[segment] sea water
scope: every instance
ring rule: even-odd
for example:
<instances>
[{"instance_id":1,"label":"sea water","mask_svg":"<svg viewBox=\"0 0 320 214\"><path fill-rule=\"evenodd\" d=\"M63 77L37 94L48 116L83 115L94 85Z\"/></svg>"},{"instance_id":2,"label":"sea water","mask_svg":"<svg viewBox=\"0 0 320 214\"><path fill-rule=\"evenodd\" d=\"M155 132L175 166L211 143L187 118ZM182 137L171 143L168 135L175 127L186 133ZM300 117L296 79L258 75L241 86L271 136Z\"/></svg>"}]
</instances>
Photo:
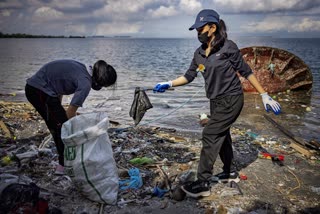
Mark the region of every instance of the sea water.
<instances>
[{"instance_id":1,"label":"sea water","mask_svg":"<svg viewBox=\"0 0 320 214\"><path fill-rule=\"evenodd\" d=\"M103 89L97 92L92 90L82 108L78 109L81 112L106 111L111 119L119 122L124 126L129 126L133 124L133 120L129 116L129 112L133 99L135 87L153 88L156 83L171 80L184 74L190 65L195 49L199 46L199 42L195 39L125 38L76 38L72 39L68 38L51 39L40 38L36 39L0 39L0 94L5 95L11 94L16 96L0 96L1 100L13 99L19 101L25 101L24 90L26 79L36 72L42 65L50 61L60 59L73 59L91 65L97 60L102 59L113 66L118 74L117 86L113 89ZM306 96L301 96L301 111L297 112L286 111L286 101L279 102L283 107L283 112L289 116L284 119L293 121L287 123L296 135L309 139L315 139L320 140L320 53L320 39L256 37L231 38L241 48L251 46L269 46L284 49L294 54L303 60L310 68L313 74L313 87L311 97L305 100ZM201 128L198 123L200 113L209 113L209 103L203 88L203 79L200 75L191 83L163 93L153 93L152 90L146 92L154 108L147 111L140 124L175 128L180 130L200 132ZM245 104L243 113L253 111L264 114L261 98L255 94L254 99L248 95L246 100L250 104ZM72 96L65 96L62 102L67 103L71 100ZM311 107L311 111L305 111L306 107ZM256 105L251 105L253 99ZM298 119L300 125L295 125Z\"/></svg>"}]
</instances>

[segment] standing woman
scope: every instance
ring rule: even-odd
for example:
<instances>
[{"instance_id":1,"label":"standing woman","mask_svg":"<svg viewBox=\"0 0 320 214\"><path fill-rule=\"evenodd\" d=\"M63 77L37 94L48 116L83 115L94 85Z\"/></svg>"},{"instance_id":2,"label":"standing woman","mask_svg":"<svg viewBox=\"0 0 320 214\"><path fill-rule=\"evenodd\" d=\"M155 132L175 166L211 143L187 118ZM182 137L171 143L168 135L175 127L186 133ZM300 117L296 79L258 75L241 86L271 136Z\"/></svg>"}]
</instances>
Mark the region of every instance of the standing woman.
<instances>
[{"instance_id":1,"label":"standing woman","mask_svg":"<svg viewBox=\"0 0 320 214\"><path fill-rule=\"evenodd\" d=\"M45 121L48 128L54 140L57 150L59 158L59 165L56 166L55 174L60 175L64 174L64 145L61 138L61 128L63 123L75 116L78 108L82 106L91 89L99 90L103 87L108 87L114 85L117 78L117 74L114 68L102 60L98 60L93 66L87 66L77 61L71 60L56 60L46 64L37 72L31 77L27 81L25 89L25 93L28 100L36 109ZM69 95L73 93L73 97L66 111L61 103L63 95Z\"/></svg>"},{"instance_id":2,"label":"standing woman","mask_svg":"<svg viewBox=\"0 0 320 214\"><path fill-rule=\"evenodd\" d=\"M184 85L192 82L199 72L204 76L206 95L210 101L210 119L203 130L202 137L203 144L200 156L197 175L197 181L182 187L185 192L192 197L209 196L210 192L209 181L212 176L213 166L218 155L219 155L223 163L223 172L215 175L220 181L227 181L238 178L238 174L232 163L233 159L232 139L230 133L230 127L235 122L242 110L244 99L242 87L237 72L242 76L249 80L260 94L264 105L267 111L271 110L276 114L280 114L280 104L272 99L262 87L257 80L248 64L243 59L239 49L233 41L227 39L226 27L224 22L215 10L206 9L199 12L194 23L188 30L196 29L198 33L198 39L202 44L195 52L190 67L184 75L172 81L158 83L154 88L154 92L163 92L169 88Z\"/></svg>"}]
</instances>

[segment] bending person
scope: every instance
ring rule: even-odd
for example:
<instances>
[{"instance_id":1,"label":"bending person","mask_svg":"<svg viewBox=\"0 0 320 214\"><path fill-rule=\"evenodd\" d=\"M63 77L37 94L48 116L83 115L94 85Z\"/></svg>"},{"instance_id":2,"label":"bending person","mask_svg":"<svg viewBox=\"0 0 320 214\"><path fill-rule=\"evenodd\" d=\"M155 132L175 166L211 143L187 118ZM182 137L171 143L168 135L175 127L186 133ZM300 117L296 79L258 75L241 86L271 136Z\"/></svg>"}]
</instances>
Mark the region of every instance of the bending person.
<instances>
[{"instance_id":1,"label":"bending person","mask_svg":"<svg viewBox=\"0 0 320 214\"><path fill-rule=\"evenodd\" d=\"M45 121L48 128L53 137L59 157L59 164L56 168L55 174L64 174L64 145L61 139L61 127L64 122L76 115L77 109L82 106L91 89L99 90L103 87L108 87L114 85L117 78L117 74L114 68L102 60L97 61L93 66L87 66L79 62L72 60L58 60L47 63L37 71L31 78L27 79L27 83L25 87L25 93L28 100L36 109ZM63 95L69 95L74 94L69 106L66 111L61 104Z\"/></svg>"}]
</instances>

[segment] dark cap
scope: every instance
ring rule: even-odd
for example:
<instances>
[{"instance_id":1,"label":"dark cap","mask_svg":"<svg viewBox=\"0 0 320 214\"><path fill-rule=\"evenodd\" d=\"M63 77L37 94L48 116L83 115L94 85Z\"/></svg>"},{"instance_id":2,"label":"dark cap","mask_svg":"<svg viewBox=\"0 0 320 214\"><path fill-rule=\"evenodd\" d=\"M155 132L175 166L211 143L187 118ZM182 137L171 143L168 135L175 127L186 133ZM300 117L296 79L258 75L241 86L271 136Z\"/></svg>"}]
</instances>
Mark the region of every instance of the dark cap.
<instances>
[{"instance_id":1,"label":"dark cap","mask_svg":"<svg viewBox=\"0 0 320 214\"><path fill-rule=\"evenodd\" d=\"M195 23L188 29L191 30L202 27L203 26L208 23L219 23L219 15L216 11L208 9L203 9L205 10L200 11L196 18Z\"/></svg>"}]
</instances>

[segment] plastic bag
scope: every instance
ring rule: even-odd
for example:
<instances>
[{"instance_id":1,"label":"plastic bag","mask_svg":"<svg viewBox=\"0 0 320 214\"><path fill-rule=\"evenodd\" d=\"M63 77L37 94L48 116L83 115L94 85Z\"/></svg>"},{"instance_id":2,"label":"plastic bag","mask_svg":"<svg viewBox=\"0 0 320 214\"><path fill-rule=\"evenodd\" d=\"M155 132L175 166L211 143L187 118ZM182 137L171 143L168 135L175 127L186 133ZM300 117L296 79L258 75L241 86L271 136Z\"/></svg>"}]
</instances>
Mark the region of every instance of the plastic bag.
<instances>
[{"instance_id":1,"label":"plastic bag","mask_svg":"<svg viewBox=\"0 0 320 214\"><path fill-rule=\"evenodd\" d=\"M122 180L119 181L119 185L121 190L136 189L137 189L141 188L143 184L139 169L137 168L133 168L131 169L130 169L128 173L129 173L130 179Z\"/></svg>"},{"instance_id":2,"label":"plastic bag","mask_svg":"<svg viewBox=\"0 0 320 214\"><path fill-rule=\"evenodd\" d=\"M136 87L134 95L134 99L130 109L129 115L134 119L135 125L138 125L147 110L153 107L144 89L139 87Z\"/></svg>"},{"instance_id":3,"label":"plastic bag","mask_svg":"<svg viewBox=\"0 0 320 214\"><path fill-rule=\"evenodd\" d=\"M61 132L61 137L65 145L64 156L65 170L66 174L70 176L75 184L84 195L91 200L102 203L111 204L115 204L117 200L118 188L118 173L115 161L113 157L113 153L111 143L107 131L109 125L109 121L106 113L102 112L97 113L83 114L69 120L63 124Z\"/></svg>"}]
</instances>

